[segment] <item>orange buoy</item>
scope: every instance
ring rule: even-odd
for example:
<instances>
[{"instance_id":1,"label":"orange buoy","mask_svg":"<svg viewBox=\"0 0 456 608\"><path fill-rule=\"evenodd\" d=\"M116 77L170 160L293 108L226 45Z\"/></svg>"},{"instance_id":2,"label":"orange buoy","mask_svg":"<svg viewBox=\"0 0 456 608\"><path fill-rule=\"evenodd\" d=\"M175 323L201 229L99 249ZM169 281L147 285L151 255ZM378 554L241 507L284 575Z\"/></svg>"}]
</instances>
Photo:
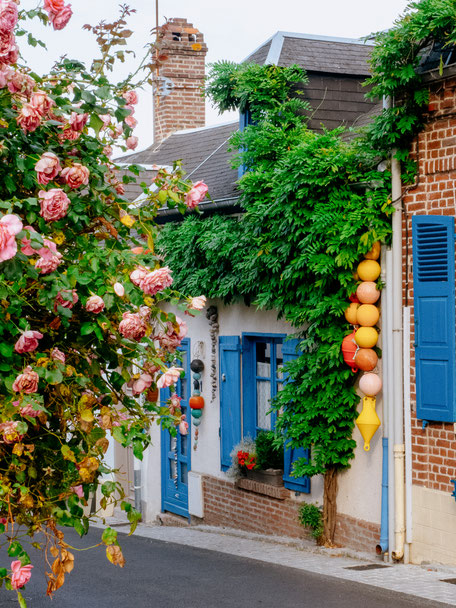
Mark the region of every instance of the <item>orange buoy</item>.
<instances>
[{"instance_id":1,"label":"orange buoy","mask_svg":"<svg viewBox=\"0 0 456 608\"><path fill-rule=\"evenodd\" d=\"M357 366L360 370L368 372L373 370L376 366L378 361L378 357L374 350L367 348L359 348L355 356L355 362Z\"/></svg>"},{"instance_id":2,"label":"orange buoy","mask_svg":"<svg viewBox=\"0 0 456 608\"><path fill-rule=\"evenodd\" d=\"M380 257L381 249L381 245L380 241L377 241L373 243L371 250L364 255L365 258L371 260L376 260Z\"/></svg>"},{"instance_id":3,"label":"orange buoy","mask_svg":"<svg viewBox=\"0 0 456 608\"><path fill-rule=\"evenodd\" d=\"M346 319L349 324L356 325L357 323L357 309L360 307L359 303L351 303L347 309L346 309L344 314Z\"/></svg>"},{"instance_id":4,"label":"orange buoy","mask_svg":"<svg viewBox=\"0 0 456 608\"><path fill-rule=\"evenodd\" d=\"M354 361L356 353L358 349L355 340L355 329L353 332L344 338L342 342L341 348L344 360L345 363L351 367L353 372L356 373L358 370Z\"/></svg>"},{"instance_id":5,"label":"orange buoy","mask_svg":"<svg viewBox=\"0 0 456 608\"><path fill-rule=\"evenodd\" d=\"M364 281L357 287L356 295L360 302L364 304L374 304L378 300L380 296L380 292L373 281Z\"/></svg>"},{"instance_id":6,"label":"orange buoy","mask_svg":"<svg viewBox=\"0 0 456 608\"><path fill-rule=\"evenodd\" d=\"M372 326L376 325L379 319L380 314L379 309L375 306L371 304L362 304L357 311L357 324L363 326Z\"/></svg>"},{"instance_id":7,"label":"orange buoy","mask_svg":"<svg viewBox=\"0 0 456 608\"><path fill-rule=\"evenodd\" d=\"M378 332L372 327L360 327L355 334L355 340L360 348L365 348L369 349L376 345L378 338Z\"/></svg>"},{"instance_id":8,"label":"orange buoy","mask_svg":"<svg viewBox=\"0 0 456 608\"><path fill-rule=\"evenodd\" d=\"M359 277L362 281L375 281L379 277L381 270L380 264L374 260L365 259L358 265L357 269L357 273Z\"/></svg>"}]
</instances>

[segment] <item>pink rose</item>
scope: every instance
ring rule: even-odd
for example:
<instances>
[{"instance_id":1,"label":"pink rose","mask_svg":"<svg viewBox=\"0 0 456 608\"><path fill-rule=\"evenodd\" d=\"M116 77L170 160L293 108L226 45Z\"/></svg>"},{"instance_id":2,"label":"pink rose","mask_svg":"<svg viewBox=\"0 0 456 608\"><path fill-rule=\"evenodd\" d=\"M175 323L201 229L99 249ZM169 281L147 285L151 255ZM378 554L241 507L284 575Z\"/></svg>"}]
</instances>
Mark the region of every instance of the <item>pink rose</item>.
<instances>
[{"instance_id":1,"label":"pink rose","mask_svg":"<svg viewBox=\"0 0 456 608\"><path fill-rule=\"evenodd\" d=\"M140 289L147 295L151 295L152 296L172 285L173 281L169 267L166 266L148 273L142 278L139 284Z\"/></svg>"},{"instance_id":2,"label":"pink rose","mask_svg":"<svg viewBox=\"0 0 456 608\"><path fill-rule=\"evenodd\" d=\"M146 373L142 373L138 379L134 380L132 387L133 395L137 395L143 392L151 386L153 379L150 375Z\"/></svg>"},{"instance_id":3,"label":"pink rose","mask_svg":"<svg viewBox=\"0 0 456 608\"><path fill-rule=\"evenodd\" d=\"M41 208L40 215L47 221L56 221L62 218L66 215L68 208L70 204L70 200L64 191L58 188L53 188L48 191L41 190L38 194Z\"/></svg>"},{"instance_id":4,"label":"pink rose","mask_svg":"<svg viewBox=\"0 0 456 608\"><path fill-rule=\"evenodd\" d=\"M75 289L71 290L63 290L58 293L54 301L54 312L58 312L58 306L62 306L63 308L72 309L74 305L78 302L79 298Z\"/></svg>"},{"instance_id":5,"label":"pink rose","mask_svg":"<svg viewBox=\"0 0 456 608\"><path fill-rule=\"evenodd\" d=\"M181 435L187 435L188 433L188 426L189 426L185 419L186 419L186 415L182 415L181 420L178 427Z\"/></svg>"},{"instance_id":6,"label":"pink rose","mask_svg":"<svg viewBox=\"0 0 456 608\"><path fill-rule=\"evenodd\" d=\"M97 314L101 313L105 307L105 304L103 300L100 296L94 295L90 297L89 297L86 303L85 307L88 312L93 312L91 313Z\"/></svg>"},{"instance_id":7,"label":"pink rose","mask_svg":"<svg viewBox=\"0 0 456 608\"><path fill-rule=\"evenodd\" d=\"M78 485L76 486L71 486L71 490L80 498L84 498L84 494L82 485Z\"/></svg>"},{"instance_id":8,"label":"pink rose","mask_svg":"<svg viewBox=\"0 0 456 608\"><path fill-rule=\"evenodd\" d=\"M64 143L66 140L70 141L74 141L78 139L81 135L81 131L77 131L73 129L68 125L64 125L62 128L63 130L58 136L60 143Z\"/></svg>"},{"instance_id":9,"label":"pink rose","mask_svg":"<svg viewBox=\"0 0 456 608\"><path fill-rule=\"evenodd\" d=\"M196 297L192 298L189 304L189 309L194 310L201 310L205 307L206 303L207 300L205 296L198 296L200 297Z\"/></svg>"},{"instance_id":10,"label":"pink rose","mask_svg":"<svg viewBox=\"0 0 456 608\"><path fill-rule=\"evenodd\" d=\"M103 153L109 158L112 156L113 152L113 150L111 146L109 145L105 145L103 149Z\"/></svg>"},{"instance_id":11,"label":"pink rose","mask_svg":"<svg viewBox=\"0 0 456 608\"><path fill-rule=\"evenodd\" d=\"M33 352L38 346L38 340L43 338L43 334L37 331L28 330L28 331L23 332L19 339L17 341L14 347L15 351L21 354L29 352Z\"/></svg>"},{"instance_id":12,"label":"pink rose","mask_svg":"<svg viewBox=\"0 0 456 608\"><path fill-rule=\"evenodd\" d=\"M62 254L56 251L56 247L54 243L45 239L45 242L52 243L55 249L55 253L47 247L44 247L38 251L40 253L42 252L46 254L41 256L35 264L35 268L39 269L41 274L45 275L55 271L61 262Z\"/></svg>"},{"instance_id":13,"label":"pink rose","mask_svg":"<svg viewBox=\"0 0 456 608\"><path fill-rule=\"evenodd\" d=\"M17 23L18 19L18 12L16 3L12 0L0 0L0 30L10 32L14 29Z\"/></svg>"},{"instance_id":14,"label":"pink rose","mask_svg":"<svg viewBox=\"0 0 456 608\"><path fill-rule=\"evenodd\" d=\"M125 189L123 185L119 182L117 182L114 187L118 195L124 195L125 193Z\"/></svg>"},{"instance_id":15,"label":"pink rose","mask_svg":"<svg viewBox=\"0 0 456 608\"><path fill-rule=\"evenodd\" d=\"M39 413L40 413L39 410L35 410L31 404L26 404L23 406L20 405L20 400L12 402L14 406L19 408L19 411L22 416L26 416L34 418L38 417Z\"/></svg>"},{"instance_id":16,"label":"pink rose","mask_svg":"<svg viewBox=\"0 0 456 608\"><path fill-rule=\"evenodd\" d=\"M180 407L180 403L182 399L182 398L175 393L173 393L170 398L171 405L175 408L179 408Z\"/></svg>"},{"instance_id":17,"label":"pink rose","mask_svg":"<svg viewBox=\"0 0 456 608\"><path fill-rule=\"evenodd\" d=\"M66 358L65 354L56 347L54 348L53 348L50 354L51 359L61 362L63 364L65 364Z\"/></svg>"},{"instance_id":18,"label":"pink rose","mask_svg":"<svg viewBox=\"0 0 456 608\"><path fill-rule=\"evenodd\" d=\"M20 560L16 560L11 563L12 574L11 579L11 585L14 590L17 590L23 587L30 580L31 576L31 570L34 566L30 564L23 566L22 565Z\"/></svg>"},{"instance_id":19,"label":"pink rose","mask_svg":"<svg viewBox=\"0 0 456 608\"><path fill-rule=\"evenodd\" d=\"M10 64L11 54L14 50L16 45L14 36L12 30L8 31L4 30L0 30L0 62Z\"/></svg>"},{"instance_id":20,"label":"pink rose","mask_svg":"<svg viewBox=\"0 0 456 608\"><path fill-rule=\"evenodd\" d=\"M46 115L54 104L53 100L50 99L46 92L42 91L43 90L39 90L32 93L30 103L42 116Z\"/></svg>"},{"instance_id":21,"label":"pink rose","mask_svg":"<svg viewBox=\"0 0 456 608\"><path fill-rule=\"evenodd\" d=\"M125 118L125 122L129 127L133 129L134 128L137 126L138 122L132 115L130 115Z\"/></svg>"},{"instance_id":22,"label":"pink rose","mask_svg":"<svg viewBox=\"0 0 456 608\"><path fill-rule=\"evenodd\" d=\"M139 287L141 282L148 273L149 272L147 268L142 267L138 267L133 271L131 272L129 276L131 281L134 285Z\"/></svg>"},{"instance_id":23,"label":"pink rose","mask_svg":"<svg viewBox=\"0 0 456 608\"><path fill-rule=\"evenodd\" d=\"M32 132L36 130L40 126L42 117L39 111L35 107L28 103L23 105L23 106L17 117L16 121L18 125L22 128L24 132Z\"/></svg>"},{"instance_id":24,"label":"pink rose","mask_svg":"<svg viewBox=\"0 0 456 608\"><path fill-rule=\"evenodd\" d=\"M123 319L119 325L119 331L125 338L137 341L139 341L145 336L147 328L145 323L142 317L137 313L132 313L124 312L123 315Z\"/></svg>"},{"instance_id":25,"label":"pink rose","mask_svg":"<svg viewBox=\"0 0 456 608\"><path fill-rule=\"evenodd\" d=\"M44 9L49 12L58 12L64 8L64 0L44 0Z\"/></svg>"},{"instance_id":26,"label":"pink rose","mask_svg":"<svg viewBox=\"0 0 456 608\"><path fill-rule=\"evenodd\" d=\"M12 390L16 392L21 392L29 394L32 393L37 392L39 379L38 374L32 370L31 366L27 366L23 372L17 376L12 386Z\"/></svg>"},{"instance_id":27,"label":"pink rose","mask_svg":"<svg viewBox=\"0 0 456 608\"><path fill-rule=\"evenodd\" d=\"M171 367L157 380L157 386L159 389L166 388L174 384L179 380L181 372L183 371L183 368Z\"/></svg>"},{"instance_id":28,"label":"pink rose","mask_svg":"<svg viewBox=\"0 0 456 608\"><path fill-rule=\"evenodd\" d=\"M0 424L0 432L3 437L3 442L10 444L20 441L24 437L17 432L17 428L18 422L16 421L7 421L7 422Z\"/></svg>"},{"instance_id":29,"label":"pink rose","mask_svg":"<svg viewBox=\"0 0 456 608\"><path fill-rule=\"evenodd\" d=\"M35 86L36 86L36 82L32 78L26 74L24 74L17 70L11 70L9 67L8 89L12 94L19 93L23 93L26 97L30 97Z\"/></svg>"},{"instance_id":30,"label":"pink rose","mask_svg":"<svg viewBox=\"0 0 456 608\"><path fill-rule=\"evenodd\" d=\"M204 182L200 181L195 183L192 188L186 195L185 203L188 209L194 209L198 204L202 202L206 195L208 191L208 186Z\"/></svg>"},{"instance_id":31,"label":"pink rose","mask_svg":"<svg viewBox=\"0 0 456 608\"><path fill-rule=\"evenodd\" d=\"M117 282L113 285L114 292L120 297L122 297L125 295L125 291L124 287L121 283Z\"/></svg>"},{"instance_id":32,"label":"pink rose","mask_svg":"<svg viewBox=\"0 0 456 608\"><path fill-rule=\"evenodd\" d=\"M55 31L56 30L62 30L68 23L72 16L72 12L71 5L65 5L63 9L56 13L50 13L49 17Z\"/></svg>"},{"instance_id":33,"label":"pink rose","mask_svg":"<svg viewBox=\"0 0 456 608\"><path fill-rule=\"evenodd\" d=\"M135 150L138 145L138 137L134 136L129 136L126 141L126 145L128 149L133 150Z\"/></svg>"},{"instance_id":34,"label":"pink rose","mask_svg":"<svg viewBox=\"0 0 456 608\"><path fill-rule=\"evenodd\" d=\"M4 88L7 86L9 79L11 76L11 68L10 68L4 64L0 66L0 88Z\"/></svg>"},{"instance_id":35,"label":"pink rose","mask_svg":"<svg viewBox=\"0 0 456 608\"><path fill-rule=\"evenodd\" d=\"M70 124L72 129L76 131L82 131L87 122L89 118L89 113L80 113L72 112L71 116L69 120L69 124Z\"/></svg>"},{"instance_id":36,"label":"pink rose","mask_svg":"<svg viewBox=\"0 0 456 608\"><path fill-rule=\"evenodd\" d=\"M38 251L39 255L46 260L49 260L56 256L61 259L62 255L57 251L57 247L55 243L49 239L45 238L43 240L43 246Z\"/></svg>"},{"instance_id":37,"label":"pink rose","mask_svg":"<svg viewBox=\"0 0 456 608\"><path fill-rule=\"evenodd\" d=\"M15 237L22 229L22 222L16 215L6 214L0 220L0 262L13 258L16 254L17 250L17 243Z\"/></svg>"},{"instance_id":38,"label":"pink rose","mask_svg":"<svg viewBox=\"0 0 456 608\"><path fill-rule=\"evenodd\" d=\"M138 96L136 92L132 90L131 91L127 91L122 94L122 97L126 100L127 104L132 105L136 105L138 102Z\"/></svg>"},{"instance_id":39,"label":"pink rose","mask_svg":"<svg viewBox=\"0 0 456 608\"><path fill-rule=\"evenodd\" d=\"M66 167L61 173L61 177L70 188L75 189L80 187L83 185L88 185L90 172L86 167L79 163L74 163L72 167Z\"/></svg>"},{"instance_id":40,"label":"pink rose","mask_svg":"<svg viewBox=\"0 0 456 608\"><path fill-rule=\"evenodd\" d=\"M58 158L54 153L50 152L45 152L35 166L35 170L37 173L37 179L38 183L42 185L46 185L55 178L62 169L60 162Z\"/></svg>"},{"instance_id":41,"label":"pink rose","mask_svg":"<svg viewBox=\"0 0 456 608\"><path fill-rule=\"evenodd\" d=\"M103 121L103 125L102 129L106 129L111 123L112 118L110 114L108 113L109 114L99 115L99 118Z\"/></svg>"},{"instance_id":42,"label":"pink rose","mask_svg":"<svg viewBox=\"0 0 456 608\"><path fill-rule=\"evenodd\" d=\"M163 334L159 334L156 338L160 343L160 345L167 348L171 351L176 350L186 335L188 330L186 323L178 317L176 317L176 324L171 323L172 322L167 322L167 331ZM176 330L176 325L177 324L178 328Z\"/></svg>"},{"instance_id":43,"label":"pink rose","mask_svg":"<svg viewBox=\"0 0 456 608\"><path fill-rule=\"evenodd\" d=\"M36 230L32 227L30 226L26 226L25 225L24 230L28 231L30 235L30 238L24 237L21 240L21 253L22 253L28 256L37 254L37 250L31 247L31 233L33 233L37 234Z\"/></svg>"},{"instance_id":44,"label":"pink rose","mask_svg":"<svg viewBox=\"0 0 456 608\"><path fill-rule=\"evenodd\" d=\"M151 309L147 306L141 306L139 309L139 315L146 321L148 321L150 317L151 313Z\"/></svg>"}]
</instances>

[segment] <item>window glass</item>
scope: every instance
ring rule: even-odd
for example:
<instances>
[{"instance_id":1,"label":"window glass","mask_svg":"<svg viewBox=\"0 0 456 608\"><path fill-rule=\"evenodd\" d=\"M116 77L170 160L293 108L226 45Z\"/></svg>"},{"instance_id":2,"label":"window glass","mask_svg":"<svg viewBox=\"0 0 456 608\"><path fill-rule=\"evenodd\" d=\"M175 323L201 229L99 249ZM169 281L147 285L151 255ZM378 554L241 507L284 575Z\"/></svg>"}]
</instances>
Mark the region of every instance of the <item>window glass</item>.
<instances>
[{"instance_id":1,"label":"window glass","mask_svg":"<svg viewBox=\"0 0 456 608\"><path fill-rule=\"evenodd\" d=\"M185 377L180 379L180 388L179 395L183 400L187 400L188 398L188 380L186 376ZM182 354L183 355L182 359L182 363L178 362L177 365L185 370L187 370L187 351L183 351Z\"/></svg>"},{"instance_id":2,"label":"window glass","mask_svg":"<svg viewBox=\"0 0 456 608\"><path fill-rule=\"evenodd\" d=\"M271 374L271 343L257 342L256 347L256 375L259 376L269 378Z\"/></svg>"},{"instance_id":3,"label":"window glass","mask_svg":"<svg viewBox=\"0 0 456 608\"><path fill-rule=\"evenodd\" d=\"M282 344L277 342L276 347L276 366L275 364L276 372L276 376L278 380L283 380L283 363ZM280 390L279 386L277 390Z\"/></svg>"},{"instance_id":4,"label":"window glass","mask_svg":"<svg viewBox=\"0 0 456 608\"><path fill-rule=\"evenodd\" d=\"M269 414L266 413L270 410L271 388L271 384L269 381L261 380L257 380L256 384L257 390L257 426L262 429L271 430L271 418Z\"/></svg>"},{"instance_id":5,"label":"window glass","mask_svg":"<svg viewBox=\"0 0 456 608\"><path fill-rule=\"evenodd\" d=\"M181 449L181 454L185 456L187 453L187 441L188 439L187 435L180 435L181 443L180 441Z\"/></svg>"},{"instance_id":6,"label":"window glass","mask_svg":"<svg viewBox=\"0 0 456 608\"><path fill-rule=\"evenodd\" d=\"M169 465L170 463L169 470L169 477L172 481L173 480L176 478L177 474L177 465L174 459L169 459Z\"/></svg>"},{"instance_id":7,"label":"window glass","mask_svg":"<svg viewBox=\"0 0 456 608\"><path fill-rule=\"evenodd\" d=\"M181 470L181 478L180 480L182 484L188 485L188 468L186 463L182 462L181 464L180 462Z\"/></svg>"}]
</instances>

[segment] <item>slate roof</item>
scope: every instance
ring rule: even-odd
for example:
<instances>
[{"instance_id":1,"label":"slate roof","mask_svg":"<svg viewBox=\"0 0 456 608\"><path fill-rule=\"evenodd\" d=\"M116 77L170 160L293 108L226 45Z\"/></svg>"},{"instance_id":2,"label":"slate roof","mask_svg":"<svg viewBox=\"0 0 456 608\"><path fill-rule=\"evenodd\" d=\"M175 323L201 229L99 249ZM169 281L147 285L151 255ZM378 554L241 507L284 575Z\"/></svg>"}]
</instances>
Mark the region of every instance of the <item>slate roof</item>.
<instances>
[{"instance_id":1,"label":"slate roof","mask_svg":"<svg viewBox=\"0 0 456 608\"><path fill-rule=\"evenodd\" d=\"M284 67L289 66L296 63L309 72L320 72L328 74L343 74L365 76L369 75L368 61L373 47L358 40L352 39L336 38L288 32L277 32L272 38L267 41L246 58L245 61L271 63Z\"/></svg>"},{"instance_id":2,"label":"slate roof","mask_svg":"<svg viewBox=\"0 0 456 608\"><path fill-rule=\"evenodd\" d=\"M150 147L143 151L122 157L118 161L131 164L136 163L144 165L171 165L176 160L182 160L184 170L193 182L204 180L209 188L209 194L214 201L236 198L239 194L236 189L237 171L230 166L231 153L228 153L228 140L233 132L238 129L238 121L220 125L176 132L164 140L158 145ZM126 195L129 200L133 200L142 193L141 187L131 184L126 186ZM149 184L154 172L150 169L141 174L139 181L143 180Z\"/></svg>"}]
</instances>

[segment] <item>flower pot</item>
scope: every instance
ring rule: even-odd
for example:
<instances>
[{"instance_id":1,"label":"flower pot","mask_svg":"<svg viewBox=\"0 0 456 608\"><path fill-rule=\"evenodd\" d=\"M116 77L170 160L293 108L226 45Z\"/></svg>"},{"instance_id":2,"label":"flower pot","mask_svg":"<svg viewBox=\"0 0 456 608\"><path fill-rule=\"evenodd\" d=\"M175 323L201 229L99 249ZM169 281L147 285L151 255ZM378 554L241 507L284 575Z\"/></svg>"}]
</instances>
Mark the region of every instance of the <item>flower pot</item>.
<instances>
[{"instance_id":1,"label":"flower pot","mask_svg":"<svg viewBox=\"0 0 456 608\"><path fill-rule=\"evenodd\" d=\"M248 470L247 468L246 473L247 478L258 482L267 484L272 485L278 487L283 486L283 469L268 469L264 470L260 469L254 469Z\"/></svg>"}]
</instances>

